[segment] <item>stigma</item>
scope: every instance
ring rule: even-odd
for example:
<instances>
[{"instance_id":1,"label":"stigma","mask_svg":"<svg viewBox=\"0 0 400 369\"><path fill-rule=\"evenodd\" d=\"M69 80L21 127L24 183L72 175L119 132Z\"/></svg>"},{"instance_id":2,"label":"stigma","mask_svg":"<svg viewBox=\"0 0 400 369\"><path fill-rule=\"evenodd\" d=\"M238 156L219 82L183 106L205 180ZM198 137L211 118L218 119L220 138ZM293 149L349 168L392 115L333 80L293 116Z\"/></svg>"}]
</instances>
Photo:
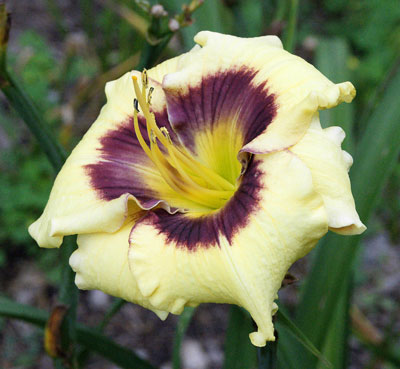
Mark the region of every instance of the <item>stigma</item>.
<instances>
[{"instance_id":1,"label":"stigma","mask_svg":"<svg viewBox=\"0 0 400 369\"><path fill-rule=\"evenodd\" d=\"M151 110L151 99L154 88L148 86L148 81L147 70L142 71L142 89L140 87L136 76L132 76L133 85L136 97L134 100L134 131L139 143L146 154L156 167L166 183L173 191L191 201L209 209L219 209L231 198L235 191L237 185L230 182L211 169L194 158L182 145L178 145L173 142L166 127L158 127L156 121L154 113ZM149 139L149 145L144 139L139 128L138 114L141 110L146 122L146 128Z\"/></svg>"}]
</instances>

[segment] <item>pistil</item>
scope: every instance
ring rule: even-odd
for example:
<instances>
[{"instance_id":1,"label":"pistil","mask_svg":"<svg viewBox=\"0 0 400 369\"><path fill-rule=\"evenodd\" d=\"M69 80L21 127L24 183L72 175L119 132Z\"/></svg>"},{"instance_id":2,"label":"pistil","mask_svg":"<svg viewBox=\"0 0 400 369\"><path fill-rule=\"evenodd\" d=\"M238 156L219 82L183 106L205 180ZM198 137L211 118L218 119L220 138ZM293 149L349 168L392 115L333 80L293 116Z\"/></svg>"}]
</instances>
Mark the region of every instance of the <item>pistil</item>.
<instances>
[{"instance_id":1,"label":"pistil","mask_svg":"<svg viewBox=\"0 0 400 369\"><path fill-rule=\"evenodd\" d=\"M136 76L132 76L132 79L136 97L134 104L134 130L138 140L142 148L158 169L165 181L172 190L192 201L213 209L219 209L232 196L235 190L235 185L231 183L221 176L195 159L181 146L177 147L171 140L168 130L164 127L158 128L154 114L150 111L152 88L151 86L146 97L146 92L148 85L147 71L142 72L142 90L139 86ZM150 143L150 148L141 134L138 121L139 105L146 121L146 127ZM168 155L166 155L160 150L158 142L165 148Z\"/></svg>"}]
</instances>

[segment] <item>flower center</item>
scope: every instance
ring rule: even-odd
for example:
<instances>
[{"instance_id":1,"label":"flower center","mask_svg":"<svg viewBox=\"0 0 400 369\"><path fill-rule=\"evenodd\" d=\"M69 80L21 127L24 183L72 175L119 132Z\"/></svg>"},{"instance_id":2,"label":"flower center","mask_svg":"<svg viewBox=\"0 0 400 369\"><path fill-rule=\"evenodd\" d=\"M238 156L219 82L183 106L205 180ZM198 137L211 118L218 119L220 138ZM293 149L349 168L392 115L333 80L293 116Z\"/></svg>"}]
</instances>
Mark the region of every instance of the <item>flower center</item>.
<instances>
[{"instance_id":1,"label":"flower center","mask_svg":"<svg viewBox=\"0 0 400 369\"><path fill-rule=\"evenodd\" d=\"M154 88L150 87L147 92L148 82L147 73L145 69L142 74L142 89L140 89L136 76L132 76L133 85L137 99L134 100L134 129L138 140L142 148L158 169L168 186L174 191L188 199L203 206L213 209L219 209L230 199L236 190L236 186L211 169L201 163L192 157L184 147L175 145L171 139L168 130L164 127L157 126L154 114L150 111L151 97ZM149 147L140 132L138 120L139 105L146 120L146 127L150 143ZM159 144L165 148L165 153L161 151Z\"/></svg>"}]
</instances>

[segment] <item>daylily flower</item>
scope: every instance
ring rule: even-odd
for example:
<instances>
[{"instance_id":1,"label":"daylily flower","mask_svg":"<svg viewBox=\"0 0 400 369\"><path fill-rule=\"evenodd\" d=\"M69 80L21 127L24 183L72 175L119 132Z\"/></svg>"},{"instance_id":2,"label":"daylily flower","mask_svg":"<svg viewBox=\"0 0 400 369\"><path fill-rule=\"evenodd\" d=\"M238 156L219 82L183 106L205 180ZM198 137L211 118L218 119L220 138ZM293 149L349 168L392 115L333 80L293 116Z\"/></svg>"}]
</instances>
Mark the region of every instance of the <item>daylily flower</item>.
<instances>
[{"instance_id":1,"label":"daylily flower","mask_svg":"<svg viewBox=\"0 0 400 369\"><path fill-rule=\"evenodd\" d=\"M57 177L44 213L28 230L41 247L60 247L64 235L78 234L78 248L69 261L76 274L76 285L82 289L98 289L149 308L163 318L169 313L180 314L184 307L206 302L237 304L248 309L259 330L250 334L251 343L261 347L274 338L272 316L276 311L277 292L288 269L296 260L308 253L328 230L347 235L361 233L365 229L356 212L348 174L353 158L339 147L345 135L340 127L321 128L317 111L353 100L356 91L350 82L334 84L304 60L283 50L280 40L275 35L246 39L209 32L200 32L195 38L197 45L189 52L142 73L133 71L106 85L107 102L96 121L72 153Z\"/></svg>"}]
</instances>

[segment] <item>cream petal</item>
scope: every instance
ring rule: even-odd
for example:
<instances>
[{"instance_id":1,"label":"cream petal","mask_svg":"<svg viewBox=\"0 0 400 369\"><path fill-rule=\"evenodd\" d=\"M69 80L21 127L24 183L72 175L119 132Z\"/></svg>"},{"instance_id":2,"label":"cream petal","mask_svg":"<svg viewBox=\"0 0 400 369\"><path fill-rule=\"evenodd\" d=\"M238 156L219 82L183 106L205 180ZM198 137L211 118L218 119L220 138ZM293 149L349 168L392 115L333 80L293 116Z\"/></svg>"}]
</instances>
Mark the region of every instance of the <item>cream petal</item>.
<instances>
[{"instance_id":1,"label":"cream petal","mask_svg":"<svg viewBox=\"0 0 400 369\"><path fill-rule=\"evenodd\" d=\"M331 127L324 129L321 128L318 115L314 115L312 124L303 138L295 145L290 150L298 156L310 169L312 174L315 187L322 197L326 207L329 219L329 226L331 230L337 233L347 235L362 233L366 228L360 220L356 210L354 201L351 190L351 186L348 171L352 163L352 157L346 152L341 150L341 144L345 136L344 131L339 127Z\"/></svg>"},{"instance_id":2,"label":"cream petal","mask_svg":"<svg viewBox=\"0 0 400 369\"><path fill-rule=\"evenodd\" d=\"M97 289L109 294L141 305L155 312L161 319L165 319L168 314L153 307L146 298L142 295L130 270L128 259L129 235L134 224L134 220L129 218L119 230L113 233L99 233L79 235L77 240L78 248L70 257L70 264L72 268L76 273L75 282L78 288L85 290Z\"/></svg>"},{"instance_id":3,"label":"cream petal","mask_svg":"<svg viewBox=\"0 0 400 369\"><path fill-rule=\"evenodd\" d=\"M153 79L159 83L162 83L164 76L170 73L174 73L175 72L191 61L192 56L200 47L199 45L195 45L189 52L185 53L173 58L167 60L148 70L149 77Z\"/></svg>"},{"instance_id":4,"label":"cream petal","mask_svg":"<svg viewBox=\"0 0 400 369\"><path fill-rule=\"evenodd\" d=\"M306 254L327 231L327 216L322 199L314 190L310 171L296 156L287 151L262 155L257 155L242 180L248 184L233 200L237 208L226 205L221 214L208 215L204 218L192 218L193 214L171 215L161 210L151 211L135 225L130 236L129 262L141 292L155 308L177 314L181 313L184 306L207 302L232 303L242 306L250 312L258 327L258 331L251 334L250 338L255 346L264 346L268 340L274 340L272 316L276 311L275 300L285 274L292 263ZM250 185L257 189L251 193ZM241 209L238 213L231 209ZM246 196L252 197L252 202Z\"/></svg>"},{"instance_id":5,"label":"cream petal","mask_svg":"<svg viewBox=\"0 0 400 369\"><path fill-rule=\"evenodd\" d=\"M149 180L157 183L162 189L162 179L152 163L137 143L133 129L129 125L132 119L134 94L131 77L134 73L140 77L139 72L129 72L119 79L115 81L107 83L106 88L107 103L101 111L100 115L68 158L58 175L53 186L49 200L43 213L39 219L29 227L29 232L41 247L59 247L64 235L97 232L114 232L122 225L127 213L127 203L129 199L138 204L137 209L144 208L150 208L160 203L159 197L149 191L149 185L139 181L143 173L148 174ZM165 100L163 92L159 84L153 93L152 108L156 114L165 111ZM140 193L144 193L145 198L138 200ZM109 146L108 152L104 152L104 145ZM135 164L140 176L135 172ZM130 179L129 174L134 177L134 181ZM105 145L104 140L108 140Z\"/></svg>"},{"instance_id":6,"label":"cream petal","mask_svg":"<svg viewBox=\"0 0 400 369\"><path fill-rule=\"evenodd\" d=\"M350 102L355 94L354 86L349 82L335 85L325 77L311 65L302 59L283 50L280 41L274 36L267 36L245 39L206 31L196 34L195 41L203 47L192 52L189 57L180 64L180 68L177 72L168 74L164 77L163 86L168 96L177 96L188 95L189 90L202 85L205 78L219 74L224 74L228 71L248 71L253 72L252 83L255 87L267 85L264 89L266 94L274 97L277 112L272 122L264 121L264 126L260 133L244 146L242 150L254 153L266 153L287 148L293 145L304 135L310 124L312 117L318 109L324 109L333 107L343 101ZM248 86L237 87L238 94L245 94ZM169 111L171 124L174 128L174 114Z\"/></svg>"}]
</instances>

